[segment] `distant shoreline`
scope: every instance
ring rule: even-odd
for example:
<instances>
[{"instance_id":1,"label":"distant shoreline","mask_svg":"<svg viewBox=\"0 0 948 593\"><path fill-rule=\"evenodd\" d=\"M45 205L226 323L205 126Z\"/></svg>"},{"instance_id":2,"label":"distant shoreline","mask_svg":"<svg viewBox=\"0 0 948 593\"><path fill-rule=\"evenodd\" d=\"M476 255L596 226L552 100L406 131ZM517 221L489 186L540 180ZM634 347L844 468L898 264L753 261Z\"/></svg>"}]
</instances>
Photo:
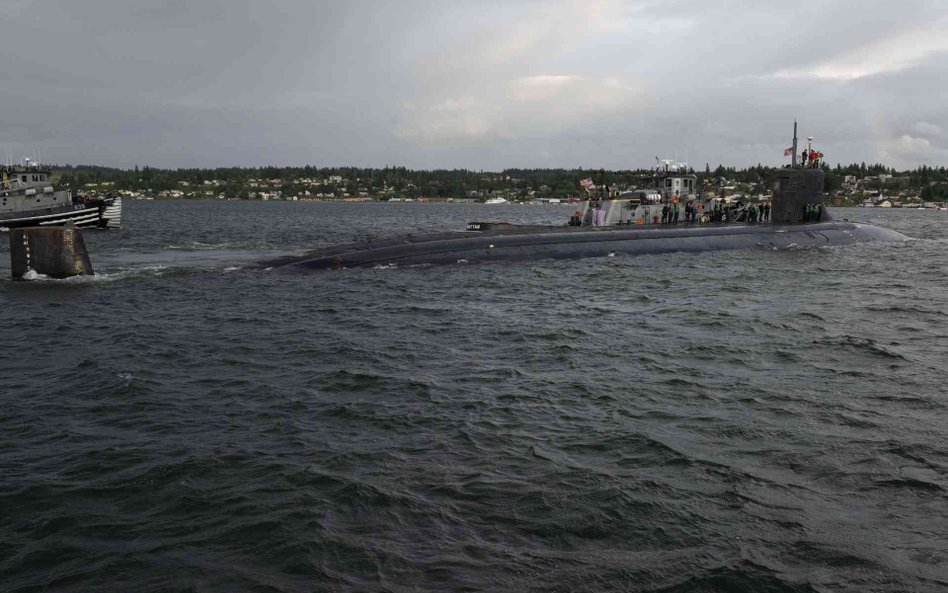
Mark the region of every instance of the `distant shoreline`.
<instances>
[{"instance_id":1,"label":"distant shoreline","mask_svg":"<svg viewBox=\"0 0 948 593\"><path fill-rule=\"evenodd\" d=\"M402 167L387 167L382 169L293 167L234 168L165 170L146 167L127 170L102 167L51 167L57 188L90 193L117 193L127 198L179 199L183 198L303 201L393 201L404 200L473 203L499 198L508 202L559 201L580 200L604 191L612 194L653 187L656 172L648 169L608 171L581 169L509 169L499 172L460 170L412 170ZM880 164L862 164L824 166L826 203L836 205L858 205L889 200L905 204L948 203L948 171L943 167L926 167L900 172ZM696 188L702 196L726 197L748 201L765 200L771 195L777 167L756 166L743 169L705 165L704 170L687 169L696 176Z\"/></svg>"}]
</instances>

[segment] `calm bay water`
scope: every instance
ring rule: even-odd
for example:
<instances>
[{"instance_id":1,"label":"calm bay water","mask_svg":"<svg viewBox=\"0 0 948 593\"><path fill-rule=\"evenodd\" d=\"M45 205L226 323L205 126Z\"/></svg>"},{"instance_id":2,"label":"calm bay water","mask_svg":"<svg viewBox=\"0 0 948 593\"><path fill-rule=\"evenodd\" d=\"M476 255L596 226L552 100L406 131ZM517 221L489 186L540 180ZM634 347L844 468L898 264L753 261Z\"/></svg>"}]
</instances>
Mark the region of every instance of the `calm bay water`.
<instances>
[{"instance_id":1,"label":"calm bay water","mask_svg":"<svg viewBox=\"0 0 948 593\"><path fill-rule=\"evenodd\" d=\"M308 273L241 270L255 260L367 236L459 228L471 220L562 222L570 208L423 204L127 202L123 231L85 234L98 277L62 281L10 282L7 237L0 246L0 301L9 324L0 362L0 591L942 591L948 588L948 211L835 210L834 216L876 222L917 238L910 243L778 252L750 251Z\"/></svg>"}]
</instances>

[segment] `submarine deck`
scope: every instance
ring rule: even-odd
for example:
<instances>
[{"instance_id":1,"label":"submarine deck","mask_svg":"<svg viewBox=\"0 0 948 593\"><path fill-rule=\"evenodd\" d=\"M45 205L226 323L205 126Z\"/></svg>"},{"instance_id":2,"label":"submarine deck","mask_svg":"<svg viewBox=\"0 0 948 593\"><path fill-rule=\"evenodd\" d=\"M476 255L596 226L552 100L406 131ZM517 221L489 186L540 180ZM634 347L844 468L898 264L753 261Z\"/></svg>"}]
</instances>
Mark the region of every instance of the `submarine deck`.
<instances>
[{"instance_id":1,"label":"submarine deck","mask_svg":"<svg viewBox=\"0 0 948 593\"><path fill-rule=\"evenodd\" d=\"M889 229L845 221L828 221L801 224L755 223L722 223L593 227L518 225L506 223L471 223L477 230L451 231L373 239L336 245L262 262L258 267L269 268L290 266L317 269L397 263L447 263L509 259L590 257L620 252L630 254L751 248L779 249L800 246L846 245L870 241L902 241L908 238Z\"/></svg>"}]
</instances>

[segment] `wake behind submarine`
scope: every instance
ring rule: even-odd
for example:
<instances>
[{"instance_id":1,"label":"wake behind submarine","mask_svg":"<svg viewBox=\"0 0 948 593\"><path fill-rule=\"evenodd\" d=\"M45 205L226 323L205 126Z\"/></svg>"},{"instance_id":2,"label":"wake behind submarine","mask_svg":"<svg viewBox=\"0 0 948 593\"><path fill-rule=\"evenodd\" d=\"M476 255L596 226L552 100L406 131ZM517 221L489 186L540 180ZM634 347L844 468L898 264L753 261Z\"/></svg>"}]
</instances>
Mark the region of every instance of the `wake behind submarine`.
<instances>
[{"instance_id":1,"label":"wake behind submarine","mask_svg":"<svg viewBox=\"0 0 948 593\"><path fill-rule=\"evenodd\" d=\"M898 242L910 239L896 231L868 224L832 220L823 205L824 174L821 168L821 154L813 150L810 141L797 163L797 132L794 124L792 165L777 171L773 198L768 210L751 205L727 206L714 197L701 204L694 193L696 177L684 167L667 162L656 170L656 190L628 192L611 199L603 196L586 200L564 226L536 226L491 222L471 222L464 231L414 235L345 244L263 262L263 268L326 269L386 265L469 263L503 260L557 259L605 256L619 254L631 255L757 248L776 250L798 247L842 246L868 242ZM685 211L688 222L678 223L678 211ZM699 224L697 210L702 210Z\"/></svg>"}]
</instances>

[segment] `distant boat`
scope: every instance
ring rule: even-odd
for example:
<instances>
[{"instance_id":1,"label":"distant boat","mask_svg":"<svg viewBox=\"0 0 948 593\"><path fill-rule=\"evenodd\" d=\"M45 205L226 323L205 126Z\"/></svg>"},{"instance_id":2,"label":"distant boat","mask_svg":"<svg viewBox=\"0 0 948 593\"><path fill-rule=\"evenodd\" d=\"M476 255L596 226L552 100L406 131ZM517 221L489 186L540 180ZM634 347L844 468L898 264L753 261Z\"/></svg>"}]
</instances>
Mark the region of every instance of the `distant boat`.
<instances>
[{"instance_id":1,"label":"distant boat","mask_svg":"<svg viewBox=\"0 0 948 593\"><path fill-rule=\"evenodd\" d=\"M502 197L493 197L488 199L483 203L488 204L500 204L507 203L506 199Z\"/></svg>"},{"instance_id":2,"label":"distant boat","mask_svg":"<svg viewBox=\"0 0 948 593\"><path fill-rule=\"evenodd\" d=\"M116 228L120 226L122 207L121 197L73 197L68 190L55 190L51 183L51 171L25 159L25 165L0 167L0 229L7 229L32 226L56 226L70 224L81 227Z\"/></svg>"}]
</instances>

